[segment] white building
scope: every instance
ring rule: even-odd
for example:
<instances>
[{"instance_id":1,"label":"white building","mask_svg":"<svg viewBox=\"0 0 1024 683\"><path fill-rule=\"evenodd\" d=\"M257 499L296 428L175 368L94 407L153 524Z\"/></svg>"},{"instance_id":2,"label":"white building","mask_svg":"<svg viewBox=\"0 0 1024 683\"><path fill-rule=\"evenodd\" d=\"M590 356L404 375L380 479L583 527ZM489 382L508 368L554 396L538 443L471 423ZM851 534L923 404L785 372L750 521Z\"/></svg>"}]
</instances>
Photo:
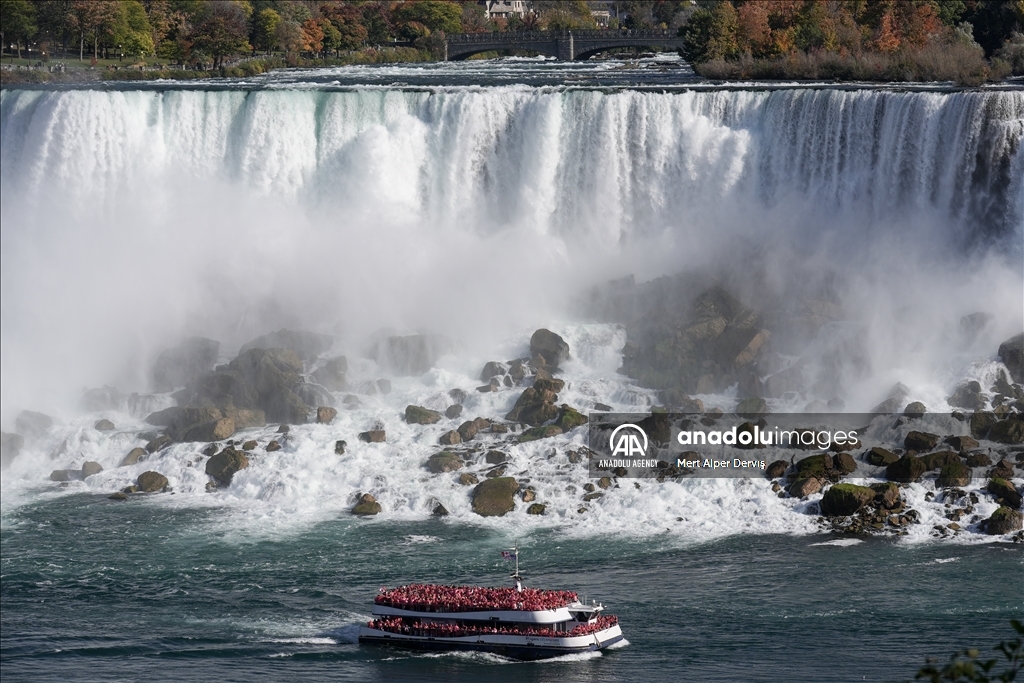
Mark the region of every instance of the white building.
<instances>
[{"instance_id":1,"label":"white building","mask_svg":"<svg viewBox=\"0 0 1024 683\"><path fill-rule=\"evenodd\" d=\"M525 0L482 0L477 3L484 7L484 15L486 19L510 19L513 15L521 18L531 11L530 3Z\"/></svg>"}]
</instances>

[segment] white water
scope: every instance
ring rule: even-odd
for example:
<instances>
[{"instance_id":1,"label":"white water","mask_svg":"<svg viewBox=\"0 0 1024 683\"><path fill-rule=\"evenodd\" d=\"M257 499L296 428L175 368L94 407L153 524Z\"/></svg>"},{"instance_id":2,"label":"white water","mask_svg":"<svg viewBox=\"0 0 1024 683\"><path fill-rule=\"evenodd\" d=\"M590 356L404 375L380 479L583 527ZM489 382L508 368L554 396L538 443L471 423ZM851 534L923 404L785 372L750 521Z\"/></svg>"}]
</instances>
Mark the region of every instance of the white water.
<instances>
[{"instance_id":1,"label":"white water","mask_svg":"<svg viewBox=\"0 0 1024 683\"><path fill-rule=\"evenodd\" d=\"M625 334L613 326L582 323L567 301L586 286L631 273L641 280L698 266L719 274L747 301L795 300L834 276L850 328L865 339L869 370L849 379L848 409L868 409L899 379L930 406L941 406L953 385L966 376L992 383L996 345L1022 328L1022 241L1024 237L1024 94L1016 91L941 93L870 90L714 91L664 93L508 86L495 88L231 90L3 91L0 101L2 414L5 428L23 407L58 415L59 427L19 458L4 476L4 509L33 496L50 470L96 459L109 470L67 490L111 491L158 464L177 492L150 504L220 506L243 511L257 534L343 515L357 490L377 494L389 518L423 518L440 499L458 521L488 525L564 525L573 532L676 533L696 539L740 532L811 532L812 517L791 512L800 502L777 499L764 482L709 481L617 488L582 516L576 512L586 471L546 457L562 440L513 447L511 471L530 477L550 514L482 520L469 511L468 491L447 475L431 478L420 467L443 430L411 428L397 417L408 402L443 408L452 386L471 390L464 417L504 415L519 392L472 393L482 362L523 354L530 330L547 325L566 336L576 358L564 368L570 386L560 399L587 411L597 400L622 410L650 404L654 396L615 374ZM296 427L283 451L264 455L225 492L207 496L202 469L187 466L199 448L179 444L137 467L112 469L137 441L138 415L110 414L123 432L100 434L71 408L83 387L109 384L142 391L151 358L182 335L201 334L225 341L227 358L247 339L284 325L335 333L357 380L382 375L371 361L357 358L378 329L443 331L461 342L460 351L420 378L397 379L391 396L363 399L364 408L342 413L334 425ZM960 316L977 311L995 313L995 321L968 347L954 337ZM358 444L354 436L380 419L387 426L388 445ZM332 455L338 437L351 444L344 460ZM731 409L727 395L702 398Z\"/></svg>"}]
</instances>

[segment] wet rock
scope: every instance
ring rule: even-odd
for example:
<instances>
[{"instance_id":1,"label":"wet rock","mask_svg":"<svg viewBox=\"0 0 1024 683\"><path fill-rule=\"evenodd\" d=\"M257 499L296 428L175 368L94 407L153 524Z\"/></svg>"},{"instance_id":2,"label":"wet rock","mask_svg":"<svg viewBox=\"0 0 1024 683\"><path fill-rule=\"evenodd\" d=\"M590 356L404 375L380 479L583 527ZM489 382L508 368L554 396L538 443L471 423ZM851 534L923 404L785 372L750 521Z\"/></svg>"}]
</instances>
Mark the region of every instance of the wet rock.
<instances>
[{"instance_id":1,"label":"wet rock","mask_svg":"<svg viewBox=\"0 0 1024 683\"><path fill-rule=\"evenodd\" d=\"M98 462L92 461L86 461L81 468L81 476L84 478L97 474L103 471L103 467Z\"/></svg>"},{"instance_id":2,"label":"wet rock","mask_svg":"<svg viewBox=\"0 0 1024 683\"><path fill-rule=\"evenodd\" d=\"M189 337L176 346L165 350L157 358L150 374L156 392L168 392L177 387L184 387L201 375L211 370L216 362L219 354L220 342L202 337Z\"/></svg>"},{"instance_id":3,"label":"wet rock","mask_svg":"<svg viewBox=\"0 0 1024 683\"><path fill-rule=\"evenodd\" d=\"M916 431L910 431L905 438L904 445L906 449L919 452L931 450L936 447L940 440L939 436L931 433Z\"/></svg>"},{"instance_id":4,"label":"wet rock","mask_svg":"<svg viewBox=\"0 0 1024 683\"><path fill-rule=\"evenodd\" d=\"M377 430L370 430L359 434L358 438L362 441L370 443L382 443L386 441L386 435L385 430L381 429Z\"/></svg>"},{"instance_id":5,"label":"wet rock","mask_svg":"<svg viewBox=\"0 0 1024 683\"><path fill-rule=\"evenodd\" d=\"M285 434L289 433L291 427L287 424L281 424L276 432L280 434Z\"/></svg>"},{"instance_id":6,"label":"wet rock","mask_svg":"<svg viewBox=\"0 0 1024 683\"><path fill-rule=\"evenodd\" d=\"M947 398L947 404L953 407L964 408L970 410L979 410L984 408L986 402L982 390L980 383L974 380L962 382L957 385L952 395Z\"/></svg>"},{"instance_id":7,"label":"wet rock","mask_svg":"<svg viewBox=\"0 0 1024 683\"><path fill-rule=\"evenodd\" d=\"M116 428L113 422L109 420L105 419L101 419L94 423L94 429L104 432L107 431L112 431Z\"/></svg>"},{"instance_id":8,"label":"wet rock","mask_svg":"<svg viewBox=\"0 0 1024 683\"><path fill-rule=\"evenodd\" d=\"M552 378L546 379L542 378L534 380L533 387L537 392L551 392L556 394L564 389L565 384L564 380Z\"/></svg>"},{"instance_id":9,"label":"wet rock","mask_svg":"<svg viewBox=\"0 0 1024 683\"><path fill-rule=\"evenodd\" d=\"M172 440L167 434L161 434L150 440L145 447L146 453L153 453L158 451L173 442Z\"/></svg>"},{"instance_id":10,"label":"wet rock","mask_svg":"<svg viewBox=\"0 0 1024 683\"><path fill-rule=\"evenodd\" d=\"M15 428L17 433L22 435L27 438L38 438L44 436L50 429L53 425L53 419L49 416L42 413L31 411L22 411L15 420Z\"/></svg>"},{"instance_id":11,"label":"wet rock","mask_svg":"<svg viewBox=\"0 0 1024 683\"><path fill-rule=\"evenodd\" d=\"M450 419L455 419L462 415L463 407L461 404L456 403L448 407L445 412L445 416Z\"/></svg>"},{"instance_id":12,"label":"wet rock","mask_svg":"<svg viewBox=\"0 0 1024 683\"><path fill-rule=\"evenodd\" d=\"M608 477L601 477L598 482L598 487L602 489L606 489L610 488L612 484L612 480Z\"/></svg>"},{"instance_id":13,"label":"wet rock","mask_svg":"<svg viewBox=\"0 0 1024 683\"><path fill-rule=\"evenodd\" d=\"M536 498L536 491L532 488L526 488L521 490L521 500L526 503L533 502Z\"/></svg>"},{"instance_id":14,"label":"wet rock","mask_svg":"<svg viewBox=\"0 0 1024 683\"><path fill-rule=\"evenodd\" d=\"M798 479L791 484L788 491L791 496L796 497L805 498L821 490L822 484L821 480L815 477Z\"/></svg>"},{"instance_id":15,"label":"wet rock","mask_svg":"<svg viewBox=\"0 0 1024 683\"><path fill-rule=\"evenodd\" d=\"M465 486L474 486L479 483L479 479L475 474L469 473L461 473L458 479L459 484Z\"/></svg>"},{"instance_id":16,"label":"wet rock","mask_svg":"<svg viewBox=\"0 0 1024 683\"><path fill-rule=\"evenodd\" d=\"M251 350L291 350L300 360L311 360L330 349L334 342L333 337L327 335L301 330L283 329L263 335L243 345L239 352L239 356Z\"/></svg>"},{"instance_id":17,"label":"wet rock","mask_svg":"<svg viewBox=\"0 0 1024 683\"><path fill-rule=\"evenodd\" d=\"M51 472L49 479L56 482L66 482L78 480L82 478L80 470L64 469L58 469Z\"/></svg>"},{"instance_id":18,"label":"wet rock","mask_svg":"<svg viewBox=\"0 0 1024 683\"><path fill-rule=\"evenodd\" d=\"M871 409L870 413L896 413L903 404L910 392L908 387L899 382L897 382L888 394L886 399Z\"/></svg>"},{"instance_id":19,"label":"wet rock","mask_svg":"<svg viewBox=\"0 0 1024 683\"><path fill-rule=\"evenodd\" d=\"M301 382L294 388L294 392L301 400L305 406L318 406L333 407L337 402L333 394L323 387L318 384L311 382Z\"/></svg>"},{"instance_id":20,"label":"wet rock","mask_svg":"<svg viewBox=\"0 0 1024 683\"><path fill-rule=\"evenodd\" d=\"M762 398L751 397L741 400L737 405L735 411L738 415L752 417L769 414L767 402Z\"/></svg>"},{"instance_id":21,"label":"wet rock","mask_svg":"<svg viewBox=\"0 0 1024 683\"><path fill-rule=\"evenodd\" d=\"M462 460L455 454L447 451L444 451L430 456L424 465L429 471L436 474L454 471L462 468L463 464Z\"/></svg>"},{"instance_id":22,"label":"wet rock","mask_svg":"<svg viewBox=\"0 0 1024 683\"><path fill-rule=\"evenodd\" d=\"M532 515L541 515L545 514L546 508L546 504L536 503L532 503L527 509L527 514Z\"/></svg>"},{"instance_id":23,"label":"wet rock","mask_svg":"<svg viewBox=\"0 0 1024 683\"><path fill-rule=\"evenodd\" d=\"M515 509L513 495L519 490L519 484L513 477L500 477L483 481L475 487L472 493L472 508L475 513L482 516L501 516Z\"/></svg>"},{"instance_id":24,"label":"wet rock","mask_svg":"<svg viewBox=\"0 0 1024 683\"><path fill-rule=\"evenodd\" d=\"M532 357L540 356L548 366L556 367L569 358L570 351L569 346L560 335L545 329L538 329L532 334L530 342L530 353Z\"/></svg>"},{"instance_id":25,"label":"wet rock","mask_svg":"<svg viewBox=\"0 0 1024 683\"><path fill-rule=\"evenodd\" d=\"M519 435L519 442L523 443L535 440L557 436L563 433L561 428L556 425L548 425L535 427L525 430Z\"/></svg>"},{"instance_id":26,"label":"wet rock","mask_svg":"<svg viewBox=\"0 0 1024 683\"><path fill-rule=\"evenodd\" d=\"M403 336L391 336L377 343L371 351L371 356L380 366L389 370L394 374L407 376L420 375L431 369L439 358L454 348L452 341L445 336L431 334Z\"/></svg>"},{"instance_id":27,"label":"wet rock","mask_svg":"<svg viewBox=\"0 0 1024 683\"><path fill-rule=\"evenodd\" d=\"M229 446L208 460L205 467L206 474L214 478L220 485L227 486L231 484L234 474L243 469L249 468L249 457L242 451L237 450Z\"/></svg>"},{"instance_id":28,"label":"wet rock","mask_svg":"<svg viewBox=\"0 0 1024 683\"><path fill-rule=\"evenodd\" d=\"M462 389L458 388L454 388L449 391L448 394L452 401L457 404L462 404L468 396L467 392Z\"/></svg>"},{"instance_id":29,"label":"wet rock","mask_svg":"<svg viewBox=\"0 0 1024 683\"><path fill-rule=\"evenodd\" d=\"M998 443L1011 444L1019 444L1024 443L1024 422L1014 415L995 423L991 428L989 432L989 439Z\"/></svg>"},{"instance_id":30,"label":"wet rock","mask_svg":"<svg viewBox=\"0 0 1024 683\"><path fill-rule=\"evenodd\" d=\"M606 404L598 402L594 402L594 410L601 412L612 412L612 407ZM701 408L703 409L703 403L701 403Z\"/></svg>"},{"instance_id":31,"label":"wet rock","mask_svg":"<svg viewBox=\"0 0 1024 683\"><path fill-rule=\"evenodd\" d=\"M555 424L561 429L563 433L580 426L587 424L587 417L583 415L575 409L563 404L560 409Z\"/></svg>"},{"instance_id":32,"label":"wet rock","mask_svg":"<svg viewBox=\"0 0 1024 683\"><path fill-rule=\"evenodd\" d=\"M945 443L949 445L955 450L961 452L969 451L978 448L979 444L977 440L969 436L950 436L945 439Z\"/></svg>"},{"instance_id":33,"label":"wet rock","mask_svg":"<svg viewBox=\"0 0 1024 683\"><path fill-rule=\"evenodd\" d=\"M605 495L604 492L593 492L587 494L583 496L583 502L590 502L601 498Z\"/></svg>"},{"instance_id":34,"label":"wet rock","mask_svg":"<svg viewBox=\"0 0 1024 683\"><path fill-rule=\"evenodd\" d=\"M936 488L957 487L967 486L972 478L971 470L963 463L958 460L955 462L950 462L942 466L936 482Z\"/></svg>"},{"instance_id":35,"label":"wet rock","mask_svg":"<svg viewBox=\"0 0 1024 683\"><path fill-rule=\"evenodd\" d=\"M493 468L486 473L485 478L492 479L504 476L508 469L506 465L500 465L500 466Z\"/></svg>"},{"instance_id":36,"label":"wet rock","mask_svg":"<svg viewBox=\"0 0 1024 683\"><path fill-rule=\"evenodd\" d=\"M856 462L852 456L845 452L840 452L833 456L833 469L842 475L847 475L853 473L857 467Z\"/></svg>"},{"instance_id":37,"label":"wet rock","mask_svg":"<svg viewBox=\"0 0 1024 683\"><path fill-rule=\"evenodd\" d=\"M988 434L990 429L998 420L997 416L991 411L977 411L971 415L969 422L972 436L976 439L984 439Z\"/></svg>"},{"instance_id":38,"label":"wet rock","mask_svg":"<svg viewBox=\"0 0 1024 683\"><path fill-rule=\"evenodd\" d=\"M873 484L869 487L874 491L875 495L874 501L881 509L892 510L901 507L902 501L898 485L891 482Z\"/></svg>"},{"instance_id":39,"label":"wet rock","mask_svg":"<svg viewBox=\"0 0 1024 683\"><path fill-rule=\"evenodd\" d=\"M108 499L118 501L123 501L127 500L128 496L126 493L118 491L108 496Z\"/></svg>"},{"instance_id":40,"label":"wet rock","mask_svg":"<svg viewBox=\"0 0 1024 683\"><path fill-rule=\"evenodd\" d=\"M139 475L136 483L139 491L147 493L162 491L167 487L169 483L167 478L163 475L154 471L148 471Z\"/></svg>"},{"instance_id":41,"label":"wet rock","mask_svg":"<svg viewBox=\"0 0 1024 683\"><path fill-rule=\"evenodd\" d=\"M796 479L816 478L822 480L827 480L832 476L833 468L833 457L827 454L820 454L801 459L796 462L794 472L791 478Z\"/></svg>"},{"instance_id":42,"label":"wet rock","mask_svg":"<svg viewBox=\"0 0 1024 683\"><path fill-rule=\"evenodd\" d=\"M1024 515L1020 512L1004 506L997 509L986 521L986 533L990 535L1002 535L1010 533L1014 531L1021 530L1024 525Z\"/></svg>"},{"instance_id":43,"label":"wet rock","mask_svg":"<svg viewBox=\"0 0 1024 683\"><path fill-rule=\"evenodd\" d=\"M382 508L379 502L371 494L367 493L360 496L357 503L351 510L352 514L363 516L375 515L381 512Z\"/></svg>"},{"instance_id":44,"label":"wet rock","mask_svg":"<svg viewBox=\"0 0 1024 683\"><path fill-rule=\"evenodd\" d=\"M999 478L1008 480L1014 478L1013 465L1005 458L998 462L994 468L990 471L989 475L994 478Z\"/></svg>"},{"instance_id":45,"label":"wet rock","mask_svg":"<svg viewBox=\"0 0 1024 683\"><path fill-rule=\"evenodd\" d=\"M334 452L338 455L344 455L347 446L347 442L343 440L337 440L335 443Z\"/></svg>"},{"instance_id":46,"label":"wet rock","mask_svg":"<svg viewBox=\"0 0 1024 683\"><path fill-rule=\"evenodd\" d=\"M311 374L315 381L330 391L339 392L346 391L348 387L346 378L348 366L346 356L341 356L326 361Z\"/></svg>"},{"instance_id":47,"label":"wet rock","mask_svg":"<svg viewBox=\"0 0 1024 683\"><path fill-rule=\"evenodd\" d=\"M887 466L886 471L886 478L892 481L904 483L916 482L927 469L926 465L920 458L906 454L894 463Z\"/></svg>"},{"instance_id":48,"label":"wet rock","mask_svg":"<svg viewBox=\"0 0 1024 683\"><path fill-rule=\"evenodd\" d=\"M442 435L439 439L439 443L442 445L456 445L461 443L462 439L459 432L456 430L450 430Z\"/></svg>"},{"instance_id":49,"label":"wet rock","mask_svg":"<svg viewBox=\"0 0 1024 683\"><path fill-rule=\"evenodd\" d=\"M475 421L467 421L460 425L457 431L461 441L469 441L473 439L480 429Z\"/></svg>"},{"instance_id":50,"label":"wet rock","mask_svg":"<svg viewBox=\"0 0 1024 683\"><path fill-rule=\"evenodd\" d=\"M449 512L446 507L441 504L442 503L437 503L434 507L432 511L432 516L439 517L448 516Z\"/></svg>"},{"instance_id":51,"label":"wet rock","mask_svg":"<svg viewBox=\"0 0 1024 683\"><path fill-rule=\"evenodd\" d=\"M872 488L846 483L831 486L824 494L820 504L821 513L826 516L848 516L854 514L874 499L876 494Z\"/></svg>"},{"instance_id":52,"label":"wet rock","mask_svg":"<svg viewBox=\"0 0 1024 683\"><path fill-rule=\"evenodd\" d=\"M257 440L248 440L242 444L241 450L247 452L253 451L257 446Z\"/></svg>"},{"instance_id":53,"label":"wet rock","mask_svg":"<svg viewBox=\"0 0 1024 683\"><path fill-rule=\"evenodd\" d=\"M119 466L130 466L136 464L147 456L147 449L137 447L130 450L129 452L121 462Z\"/></svg>"},{"instance_id":54,"label":"wet rock","mask_svg":"<svg viewBox=\"0 0 1024 683\"><path fill-rule=\"evenodd\" d=\"M987 467L992 465L992 462L988 455L984 453L972 453L966 457L966 465L969 467Z\"/></svg>"},{"instance_id":55,"label":"wet rock","mask_svg":"<svg viewBox=\"0 0 1024 683\"><path fill-rule=\"evenodd\" d=\"M941 468L948 464L959 464L961 461L959 454L952 451L942 451L921 456L919 457L929 471Z\"/></svg>"},{"instance_id":56,"label":"wet rock","mask_svg":"<svg viewBox=\"0 0 1024 683\"><path fill-rule=\"evenodd\" d=\"M109 410L123 410L126 402L126 395L114 386L105 386L86 390L79 400L79 406L82 411L87 412L99 412Z\"/></svg>"},{"instance_id":57,"label":"wet rock","mask_svg":"<svg viewBox=\"0 0 1024 683\"><path fill-rule=\"evenodd\" d=\"M913 418L921 418L926 414L927 410L926 406L922 402L916 401L908 404L904 409L903 414L908 417Z\"/></svg>"},{"instance_id":58,"label":"wet rock","mask_svg":"<svg viewBox=\"0 0 1024 683\"><path fill-rule=\"evenodd\" d=\"M869 464L877 466L887 466L896 462L900 457L885 448L876 446L868 450L865 455L865 458Z\"/></svg>"},{"instance_id":59,"label":"wet rock","mask_svg":"<svg viewBox=\"0 0 1024 683\"><path fill-rule=\"evenodd\" d=\"M776 479L784 475L789 466L789 462L782 460L778 460L771 463L766 470L766 477L769 479Z\"/></svg>"},{"instance_id":60,"label":"wet rock","mask_svg":"<svg viewBox=\"0 0 1024 683\"><path fill-rule=\"evenodd\" d=\"M997 352L999 357L1007 367L1014 382L1024 384L1024 333L1015 336L1003 342L999 347Z\"/></svg>"},{"instance_id":61,"label":"wet rock","mask_svg":"<svg viewBox=\"0 0 1024 683\"><path fill-rule=\"evenodd\" d=\"M337 410L332 407L324 407L322 406L317 408L316 418L317 424L330 424L337 415Z\"/></svg>"},{"instance_id":62,"label":"wet rock","mask_svg":"<svg viewBox=\"0 0 1024 683\"><path fill-rule=\"evenodd\" d=\"M507 457L504 452L496 450L489 450L485 455L485 462L489 464L496 465L506 463Z\"/></svg>"},{"instance_id":63,"label":"wet rock","mask_svg":"<svg viewBox=\"0 0 1024 683\"><path fill-rule=\"evenodd\" d=\"M274 452L278 451L282 448L280 444L277 440L271 440L267 445L265 449L266 452Z\"/></svg>"},{"instance_id":64,"label":"wet rock","mask_svg":"<svg viewBox=\"0 0 1024 683\"><path fill-rule=\"evenodd\" d=\"M495 423L490 426L489 431L495 434L504 434L508 432L508 426L504 424L499 423Z\"/></svg>"},{"instance_id":65,"label":"wet rock","mask_svg":"<svg viewBox=\"0 0 1024 683\"><path fill-rule=\"evenodd\" d=\"M494 377L503 377L508 371L508 366L503 363L496 361L488 361L482 369L480 376L480 381L487 382Z\"/></svg>"},{"instance_id":66,"label":"wet rock","mask_svg":"<svg viewBox=\"0 0 1024 683\"><path fill-rule=\"evenodd\" d=\"M987 490L999 501L1004 505L1016 509L1021 507L1022 502L1022 498L1021 494L1011 482L1002 478L995 477L990 480L987 486Z\"/></svg>"},{"instance_id":67,"label":"wet rock","mask_svg":"<svg viewBox=\"0 0 1024 683\"><path fill-rule=\"evenodd\" d=\"M405 411L405 418L407 423L412 424L433 424L441 420L441 414L437 412L420 406L412 405L408 405Z\"/></svg>"},{"instance_id":68,"label":"wet rock","mask_svg":"<svg viewBox=\"0 0 1024 683\"><path fill-rule=\"evenodd\" d=\"M186 442L208 442L221 441L229 438L235 434L235 424L233 419L229 418L221 418L216 420L196 425L189 428L181 437L181 441Z\"/></svg>"},{"instance_id":69,"label":"wet rock","mask_svg":"<svg viewBox=\"0 0 1024 683\"><path fill-rule=\"evenodd\" d=\"M21 435L12 433L0 432L0 468L6 469L17 455L19 454L24 444L24 439Z\"/></svg>"}]
</instances>

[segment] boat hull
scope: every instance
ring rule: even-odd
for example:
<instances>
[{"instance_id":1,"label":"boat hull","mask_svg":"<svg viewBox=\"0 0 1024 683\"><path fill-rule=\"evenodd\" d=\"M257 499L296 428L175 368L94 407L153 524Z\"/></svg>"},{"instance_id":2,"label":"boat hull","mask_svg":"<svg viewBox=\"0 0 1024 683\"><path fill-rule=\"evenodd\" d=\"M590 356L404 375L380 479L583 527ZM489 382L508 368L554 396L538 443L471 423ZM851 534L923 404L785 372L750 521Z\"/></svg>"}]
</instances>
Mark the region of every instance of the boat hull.
<instances>
[{"instance_id":1,"label":"boat hull","mask_svg":"<svg viewBox=\"0 0 1024 683\"><path fill-rule=\"evenodd\" d=\"M607 629L583 636L559 638L493 634L485 635L446 638L408 635L361 627L359 637L361 643L430 651L476 651L492 653L518 660L539 660L571 654L600 650L624 639L619 625L615 625Z\"/></svg>"}]
</instances>

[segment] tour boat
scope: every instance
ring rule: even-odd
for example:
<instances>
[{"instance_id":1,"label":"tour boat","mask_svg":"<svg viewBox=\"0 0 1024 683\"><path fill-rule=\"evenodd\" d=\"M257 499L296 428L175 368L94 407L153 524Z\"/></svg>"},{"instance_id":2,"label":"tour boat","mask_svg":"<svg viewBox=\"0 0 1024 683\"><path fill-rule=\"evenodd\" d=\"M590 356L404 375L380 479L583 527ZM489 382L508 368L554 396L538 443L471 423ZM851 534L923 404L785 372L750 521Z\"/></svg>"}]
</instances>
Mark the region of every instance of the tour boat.
<instances>
[{"instance_id":1,"label":"tour boat","mask_svg":"<svg viewBox=\"0 0 1024 683\"><path fill-rule=\"evenodd\" d=\"M603 649L624 639L616 616L604 614L604 606L593 601L589 604L580 601L576 592L525 588L518 568L518 547L513 551L506 551L502 555L516 560L516 571L511 576L515 586L498 588L426 584L412 584L392 589L381 588L372 611L374 619L360 628L359 642L425 650L466 650L485 651L520 660L534 660Z\"/></svg>"}]
</instances>

